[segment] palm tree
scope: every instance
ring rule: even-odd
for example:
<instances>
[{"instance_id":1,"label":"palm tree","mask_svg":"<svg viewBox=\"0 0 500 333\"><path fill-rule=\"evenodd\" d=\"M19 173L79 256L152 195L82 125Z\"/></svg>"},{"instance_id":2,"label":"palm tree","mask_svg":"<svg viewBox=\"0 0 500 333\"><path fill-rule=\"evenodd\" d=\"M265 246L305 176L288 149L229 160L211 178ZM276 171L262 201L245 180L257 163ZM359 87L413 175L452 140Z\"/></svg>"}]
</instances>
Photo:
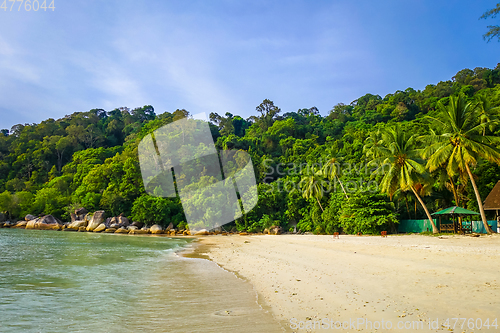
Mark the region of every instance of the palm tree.
<instances>
[{"instance_id":1,"label":"palm tree","mask_svg":"<svg viewBox=\"0 0 500 333\"><path fill-rule=\"evenodd\" d=\"M427 167L431 172L444 165L449 176L467 173L475 193L483 224L489 235L492 232L487 222L482 202L477 186L470 168L476 164L480 157L500 165L500 150L492 145L498 143L500 138L483 134L486 127L498 124L498 120L481 121L481 112L477 106L472 103L467 103L463 95L456 97L450 96L449 105L438 104L438 114L434 117L428 117L437 128L438 131L424 137L429 145L424 151L424 158L429 157Z\"/></svg>"},{"instance_id":2,"label":"palm tree","mask_svg":"<svg viewBox=\"0 0 500 333\"><path fill-rule=\"evenodd\" d=\"M419 158L419 151L416 147L416 135L409 136L407 132L402 130L399 124L393 127L388 127L385 131L381 132L381 140L367 149L367 155L376 157L371 163L380 166L384 171L384 166L388 166L388 170L383 177L381 183L381 190L389 195L391 198L397 190L407 191L411 190L422 206L432 226L433 233L439 232L426 206L418 192L417 189L428 182L428 176L425 169L423 160Z\"/></svg>"},{"instance_id":3,"label":"palm tree","mask_svg":"<svg viewBox=\"0 0 500 333\"><path fill-rule=\"evenodd\" d=\"M495 120L498 120L500 110L500 106L493 107L490 102L490 99L483 95L478 97L478 101L476 105L478 109L480 116L480 120L481 124L485 123L488 125L483 128L483 137L486 133L487 126L490 131L493 131L495 126Z\"/></svg>"},{"instance_id":4,"label":"palm tree","mask_svg":"<svg viewBox=\"0 0 500 333\"><path fill-rule=\"evenodd\" d=\"M329 180L334 181L337 179L347 199L349 199L349 198L345 189L340 179L340 173L341 171L339 165L339 159L335 157L332 157L327 161L323 167L322 171L324 176L326 176Z\"/></svg>"},{"instance_id":5,"label":"palm tree","mask_svg":"<svg viewBox=\"0 0 500 333\"><path fill-rule=\"evenodd\" d=\"M303 190L302 196L307 199L314 197L317 201L322 211L324 211L321 205L320 200L323 196L323 188L322 184L324 176L321 170L316 171L312 169L310 172L302 177L300 184Z\"/></svg>"}]
</instances>

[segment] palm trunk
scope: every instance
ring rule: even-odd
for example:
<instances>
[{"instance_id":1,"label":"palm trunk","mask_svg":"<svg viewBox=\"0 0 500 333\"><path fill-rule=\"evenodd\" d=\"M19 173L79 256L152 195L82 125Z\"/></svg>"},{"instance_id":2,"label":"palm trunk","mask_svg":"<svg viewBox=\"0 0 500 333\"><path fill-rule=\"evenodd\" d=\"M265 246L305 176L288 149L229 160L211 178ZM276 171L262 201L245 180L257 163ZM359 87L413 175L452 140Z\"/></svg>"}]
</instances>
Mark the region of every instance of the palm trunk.
<instances>
[{"instance_id":1,"label":"palm trunk","mask_svg":"<svg viewBox=\"0 0 500 333\"><path fill-rule=\"evenodd\" d=\"M318 198L316 197L318 203L322 211L323 213L324 211Z\"/></svg>"},{"instance_id":2,"label":"palm trunk","mask_svg":"<svg viewBox=\"0 0 500 333\"><path fill-rule=\"evenodd\" d=\"M340 186L341 184L341 187L347 199L349 199L349 198L345 189L339 177L336 178L338 179Z\"/></svg>"},{"instance_id":3,"label":"palm trunk","mask_svg":"<svg viewBox=\"0 0 500 333\"><path fill-rule=\"evenodd\" d=\"M474 180L473 176L469 167L468 164L465 164L466 168L467 171L473 187L476 197L480 212L482 221L485 228L488 234L492 234L492 231L487 222L487 221L484 210L478 190L477 186Z\"/></svg>"},{"instance_id":4,"label":"palm trunk","mask_svg":"<svg viewBox=\"0 0 500 333\"><path fill-rule=\"evenodd\" d=\"M455 204L456 206L460 206L457 190L456 189L453 181L451 177L452 176L449 176L449 180L452 188L453 196L454 194Z\"/></svg>"},{"instance_id":5,"label":"palm trunk","mask_svg":"<svg viewBox=\"0 0 500 333\"><path fill-rule=\"evenodd\" d=\"M439 233L439 231L436 226L425 204L413 187L414 186L409 187L411 188L414 194L422 206L432 226L433 232L433 234L435 234Z\"/></svg>"}]
</instances>

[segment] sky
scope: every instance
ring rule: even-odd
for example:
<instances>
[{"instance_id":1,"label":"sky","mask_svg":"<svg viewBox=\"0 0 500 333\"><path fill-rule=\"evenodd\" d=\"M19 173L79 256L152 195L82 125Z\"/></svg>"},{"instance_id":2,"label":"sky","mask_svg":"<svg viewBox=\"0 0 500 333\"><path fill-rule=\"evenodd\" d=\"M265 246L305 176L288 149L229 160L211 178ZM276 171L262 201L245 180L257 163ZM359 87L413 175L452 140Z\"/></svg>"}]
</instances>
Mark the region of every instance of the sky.
<instances>
[{"instance_id":1,"label":"sky","mask_svg":"<svg viewBox=\"0 0 500 333\"><path fill-rule=\"evenodd\" d=\"M100 108L109 111L119 107L134 108L152 104L157 114L184 108L193 114L216 112L222 115L228 112L245 117L256 115L255 108L266 98L271 100L285 112L316 106L324 116L338 103L348 103L368 93L384 96L409 87L422 90L427 85L450 79L461 69L480 67L494 68L500 61L500 42L482 40L488 25L497 25L500 19L478 19L484 12L495 7L497 1L400 0L262 1L213 0L203 1L54 0L55 10L28 10L18 0L10 11L11 2L7 1L7 10L0 9L0 128L9 128L18 123L37 123L48 118L58 119L74 112Z\"/></svg>"}]
</instances>

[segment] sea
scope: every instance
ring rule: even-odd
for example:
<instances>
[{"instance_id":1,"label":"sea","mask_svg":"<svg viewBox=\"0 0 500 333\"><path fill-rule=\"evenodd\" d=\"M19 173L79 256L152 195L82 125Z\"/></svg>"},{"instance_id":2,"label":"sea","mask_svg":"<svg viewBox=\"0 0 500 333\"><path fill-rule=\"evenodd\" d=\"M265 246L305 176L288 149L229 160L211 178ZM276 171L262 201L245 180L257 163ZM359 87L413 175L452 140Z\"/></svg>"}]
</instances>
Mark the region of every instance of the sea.
<instances>
[{"instance_id":1,"label":"sea","mask_svg":"<svg viewBox=\"0 0 500 333\"><path fill-rule=\"evenodd\" d=\"M0 229L0 332L121 332L280 332L284 330L273 317L270 311L258 301L258 295L249 283L206 259L184 257L178 253L194 246L193 239L147 236L37 230L9 229Z\"/></svg>"}]
</instances>

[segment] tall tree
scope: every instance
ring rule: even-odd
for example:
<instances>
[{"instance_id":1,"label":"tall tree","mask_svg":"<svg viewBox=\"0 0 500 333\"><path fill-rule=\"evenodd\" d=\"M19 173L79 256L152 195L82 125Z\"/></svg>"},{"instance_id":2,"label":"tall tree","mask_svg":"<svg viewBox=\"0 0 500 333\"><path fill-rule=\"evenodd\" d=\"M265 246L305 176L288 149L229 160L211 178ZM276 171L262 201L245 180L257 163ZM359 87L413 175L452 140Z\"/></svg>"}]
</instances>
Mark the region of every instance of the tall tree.
<instances>
[{"instance_id":1,"label":"tall tree","mask_svg":"<svg viewBox=\"0 0 500 333\"><path fill-rule=\"evenodd\" d=\"M478 189L470 167L476 165L479 158L483 158L492 162L500 164L500 150L492 145L498 143L500 138L494 136L482 135L484 128L494 124L498 124L498 120L493 120L481 122L480 112L475 104L466 101L465 96L461 95L457 97L451 96L447 106L441 103L438 104L438 114L434 117L428 117L436 128L436 131L424 137L428 145L424 151L424 157L429 157L427 167L431 172L444 165L446 166L447 173L451 176L467 172L475 193L483 224L489 234L492 232L487 222L484 210Z\"/></svg>"},{"instance_id":2,"label":"tall tree","mask_svg":"<svg viewBox=\"0 0 500 333\"><path fill-rule=\"evenodd\" d=\"M422 206L432 226L433 233L439 232L426 206L421 197L418 193L417 188L428 181L427 173L424 166L424 162L419 156L419 151L416 145L416 135L410 135L397 124L396 126L387 128L381 132L381 139L376 145L372 143L371 148L368 149L368 154L376 158L371 162L384 170L386 165L389 168L383 177L380 185L382 192L387 193L391 198L398 189L404 191L411 190Z\"/></svg>"}]
</instances>

